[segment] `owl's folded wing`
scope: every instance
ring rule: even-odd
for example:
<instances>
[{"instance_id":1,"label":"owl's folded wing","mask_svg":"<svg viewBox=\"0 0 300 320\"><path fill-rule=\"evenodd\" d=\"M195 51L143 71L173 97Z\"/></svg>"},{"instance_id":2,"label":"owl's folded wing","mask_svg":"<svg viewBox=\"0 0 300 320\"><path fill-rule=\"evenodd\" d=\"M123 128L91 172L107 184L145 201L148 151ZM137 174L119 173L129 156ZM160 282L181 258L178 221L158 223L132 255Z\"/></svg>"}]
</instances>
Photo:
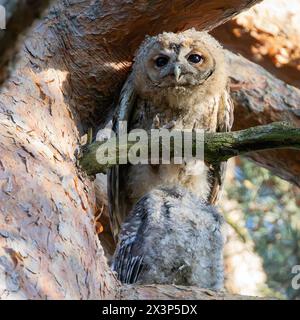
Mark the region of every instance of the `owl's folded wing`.
<instances>
[{"instance_id":1,"label":"owl's folded wing","mask_svg":"<svg viewBox=\"0 0 300 320\"><path fill-rule=\"evenodd\" d=\"M113 235L115 240L117 240L121 225L127 213L123 212L126 208L119 202L125 201L124 196L120 187L124 182L120 180L122 180L122 176L120 176L120 166L116 165L109 170L107 175L108 179L108 191L109 209L111 229ZM128 122L130 120L131 114L135 104L136 100L136 96L135 92L133 88L133 80L131 74L127 79L121 91L119 100L114 117L113 122L113 129L117 136L118 136L120 132L127 134L121 126L120 121Z\"/></svg>"},{"instance_id":2,"label":"owl's folded wing","mask_svg":"<svg viewBox=\"0 0 300 320\"><path fill-rule=\"evenodd\" d=\"M143 262L145 245L143 245L144 235L147 229L147 212L145 203L141 200L135 207L128 220L123 224L122 231L119 237L119 242L114 255L112 265L112 270L116 272L119 280L123 283L132 284L138 281L139 276L143 270L144 267Z\"/></svg>"},{"instance_id":3,"label":"owl's folded wing","mask_svg":"<svg viewBox=\"0 0 300 320\"><path fill-rule=\"evenodd\" d=\"M220 100L217 123L217 132L230 132L232 127L234 118L234 105L229 93L229 89L225 90ZM222 188L225 177L227 163L223 162L218 165L213 166L210 170L210 180L211 186L209 198L209 203L214 204L218 201Z\"/></svg>"}]
</instances>

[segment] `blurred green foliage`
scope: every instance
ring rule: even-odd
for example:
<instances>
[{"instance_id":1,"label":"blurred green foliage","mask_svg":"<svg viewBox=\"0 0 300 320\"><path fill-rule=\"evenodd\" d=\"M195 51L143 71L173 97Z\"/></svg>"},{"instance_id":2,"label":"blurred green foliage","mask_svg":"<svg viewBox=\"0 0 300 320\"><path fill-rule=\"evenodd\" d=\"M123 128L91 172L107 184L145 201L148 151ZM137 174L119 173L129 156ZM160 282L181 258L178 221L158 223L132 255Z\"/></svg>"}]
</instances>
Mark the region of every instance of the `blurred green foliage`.
<instances>
[{"instance_id":1,"label":"blurred green foliage","mask_svg":"<svg viewBox=\"0 0 300 320\"><path fill-rule=\"evenodd\" d=\"M291 281L294 276L291 271L294 265L300 265L300 189L285 181L275 176L270 172L243 158L240 158L235 170L235 179L236 183L228 185L227 190L228 197L238 201L245 216L245 225L249 233L255 244L255 250L262 257L264 269L267 275L267 284L274 292L276 296L283 296L289 299L300 299L300 290L295 290L292 288Z\"/></svg>"}]
</instances>

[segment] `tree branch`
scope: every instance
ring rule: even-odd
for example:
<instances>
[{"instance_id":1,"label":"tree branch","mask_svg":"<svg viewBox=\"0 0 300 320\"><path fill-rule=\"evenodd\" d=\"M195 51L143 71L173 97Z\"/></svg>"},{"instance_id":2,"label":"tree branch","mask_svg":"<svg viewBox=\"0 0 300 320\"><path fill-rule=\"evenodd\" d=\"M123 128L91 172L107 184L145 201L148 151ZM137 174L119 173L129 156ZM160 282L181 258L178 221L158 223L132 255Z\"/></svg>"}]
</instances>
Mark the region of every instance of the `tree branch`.
<instances>
[{"instance_id":1,"label":"tree branch","mask_svg":"<svg viewBox=\"0 0 300 320\"><path fill-rule=\"evenodd\" d=\"M231 89L231 96L234 102L235 107L234 122L234 130L239 130L257 126L274 122L284 121L288 122L295 127L300 127L300 107L299 103L300 99L300 90L283 82L275 77L260 66L242 57L227 51L227 55L230 67ZM247 155L251 159L280 177L300 186L300 154L299 150L293 150L275 149L266 151L252 152Z\"/></svg>"},{"instance_id":2,"label":"tree branch","mask_svg":"<svg viewBox=\"0 0 300 320\"><path fill-rule=\"evenodd\" d=\"M153 0L149 3L142 1L132 3L127 1L118 0L101 2L101 7L98 1L75 0L70 3L63 1L58 1L51 12L56 16L51 27L60 43L63 43L63 51L60 45L56 48L51 40L51 48L57 58L61 57L61 66L56 66L68 71L72 80L71 86L67 88L75 108L80 114L81 119L86 126L103 124L111 114L111 107L117 92L126 78L131 65L134 53L144 39L146 35L153 35L166 31L171 31L175 32L194 27L200 30L210 30L229 20L244 10L260 2L262 0L229 0L225 1L213 0L175 0L171 1ZM69 18L79 16L75 19Z\"/></svg>"},{"instance_id":3,"label":"tree branch","mask_svg":"<svg viewBox=\"0 0 300 320\"><path fill-rule=\"evenodd\" d=\"M300 149L300 128L295 128L284 122L274 123L267 125L253 127L243 130L224 133L207 133L205 136L205 160L211 163L217 163L228 160L230 158L235 156L247 154L256 151L285 148Z\"/></svg>"},{"instance_id":4,"label":"tree branch","mask_svg":"<svg viewBox=\"0 0 300 320\"><path fill-rule=\"evenodd\" d=\"M283 148L287 148L300 149L300 128L295 128L286 123L282 122L280 123L274 123L267 125L254 127L240 131L221 133L205 133L204 150L205 161L216 164L235 156L241 155L256 151ZM80 167L89 175L94 175L98 173L104 173L110 167L114 165L115 158L114 157L105 164L98 163L96 159L98 149L104 142L95 142L84 147L82 155L79 160ZM111 154L116 154L117 164L121 160L120 156L121 150L126 150L126 156L135 142L129 142L125 145L116 143L114 138L106 142L106 146L115 151ZM193 150L196 150L196 140L193 136ZM172 142L170 145L171 157L173 152L173 145ZM145 146L150 154L152 149ZM162 148L162 143L160 140L160 148Z\"/></svg>"},{"instance_id":5,"label":"tree branch","mask_svg":"<svg viewBox=\"0 0 300 320\"><path fill-rule=\"evenodd\" d=\"M202 288L184 286L168 285L123 285L120 289L120 291L118 299L135 300L167 300L171 299L176 300L176 299L183 300L266 300L262 298L236 295L235 295L224 292L217 292L206 289L200 289Z\"/></svg>"},{"instance_id":6,"label":"tree branch","mask_svg":"<svg viewBox=\"0 0 300 320\"><path fill-rule=\"evenodd\" d=\"M40 18L42 14L52 1L53 0L0 0L0 5L4 6L6 10L6 29L0 31L0 85L4 82L8 75L10 66L16 54L19 49L19 43L20 37L33 23L36 19Z\"/></svg>"}]
</instances>

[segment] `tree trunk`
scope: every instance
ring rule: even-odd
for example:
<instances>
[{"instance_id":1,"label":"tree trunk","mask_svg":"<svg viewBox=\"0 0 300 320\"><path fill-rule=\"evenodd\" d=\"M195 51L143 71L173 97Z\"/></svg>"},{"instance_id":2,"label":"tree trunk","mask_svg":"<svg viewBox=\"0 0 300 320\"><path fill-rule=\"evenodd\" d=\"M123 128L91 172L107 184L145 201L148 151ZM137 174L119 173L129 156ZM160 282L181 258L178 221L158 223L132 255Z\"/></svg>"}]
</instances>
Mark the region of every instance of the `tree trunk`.
<instances>
[{"instance_id":1,"label":"tree trunk","mask_svg":"<svg viewBox=\"0 0 300 320\"><path fill-rule=\"evenodd\" d=\"M43 12L48 6L51 1L49 0L25 0L0 0L0 5L5 7L5 20L7 21L5 24L6 29L1 31L0 32L0 85L6 79L9 73L9 69L11 68L11 61L17 53L18 49L19 40L24 33L32 24L34 20L40 17Z\"/></svg>"},{"instance_id":2,"label":"tree trunk","mask_svg":"<svg viewBox=\"0 0 300 320\"><path fill-rule=\"evenodd\" d=\"M129 69L133 54L146 33L152 34L166 30L175 31L195 27L211 29L259 1L233 0L224 2L203 0L193 1L182 0L168 1L155 0L148 4L144 1L86 1L79 0L69 1L59 0L43 21L36 23L33 30L23 46L16 68L0 91L0 154L0 298L49 299L91 299L135 297L147 296L147 288L125 289L120 296L119 284L109 269L95 230L95 199L93 183L77 170L75 153L80 144L80 136L86 127L102 125L112 113L111 102L118 97L118 91ZM185 298L190 295L181 293L174 287L174 297ZM137 289L140 295L134 296ZM173 288L168 295L172 295Z\"/></svg>"},{"instance_id":3,"label":"tree trunk","mask_svg":"<svg viewBox=\"0 0 300 320\"><path fill-rule=\"evenodd\" d=\"M65 95L64 87L67 82L67 71L54 67L59 60L52 50L54 43L62 45L48 27L53 16L37 26L25 43L16 70L1 90L0 103L0 214L0 299L100 299L110 297L114 299L118 285L107 264L102 248L95 232L94 216L95 202L93 183L81 176L76 167L75 151L79 144L78 124L75 120L76 115L69 105L69 97Z\"/></svg>"}]
</instances>

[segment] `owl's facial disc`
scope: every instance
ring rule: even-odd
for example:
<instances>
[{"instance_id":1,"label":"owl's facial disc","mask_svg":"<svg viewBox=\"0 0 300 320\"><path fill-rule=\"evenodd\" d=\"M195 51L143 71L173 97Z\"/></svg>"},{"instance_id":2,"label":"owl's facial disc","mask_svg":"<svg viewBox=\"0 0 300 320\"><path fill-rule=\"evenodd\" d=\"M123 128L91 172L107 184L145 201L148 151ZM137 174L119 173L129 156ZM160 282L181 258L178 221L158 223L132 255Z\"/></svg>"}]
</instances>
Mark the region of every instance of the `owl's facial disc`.
<instances>
[{"instance_id":1,"label":"owl's facial disc","mask_svg":"<svg viewBox=\"0 0 300 320\"><path fill-rule=\"evenodd\" d=\"M216 62L212 55L206 48L202 48L195 46L189 46L170 44L167 49L155 48L150 53L148 60L146 62L146 69L148 78L152 81L155 86L163 88L184 87L188 87L199 86L209 79L215 70Z\"/></svg>"}]
</instances>

